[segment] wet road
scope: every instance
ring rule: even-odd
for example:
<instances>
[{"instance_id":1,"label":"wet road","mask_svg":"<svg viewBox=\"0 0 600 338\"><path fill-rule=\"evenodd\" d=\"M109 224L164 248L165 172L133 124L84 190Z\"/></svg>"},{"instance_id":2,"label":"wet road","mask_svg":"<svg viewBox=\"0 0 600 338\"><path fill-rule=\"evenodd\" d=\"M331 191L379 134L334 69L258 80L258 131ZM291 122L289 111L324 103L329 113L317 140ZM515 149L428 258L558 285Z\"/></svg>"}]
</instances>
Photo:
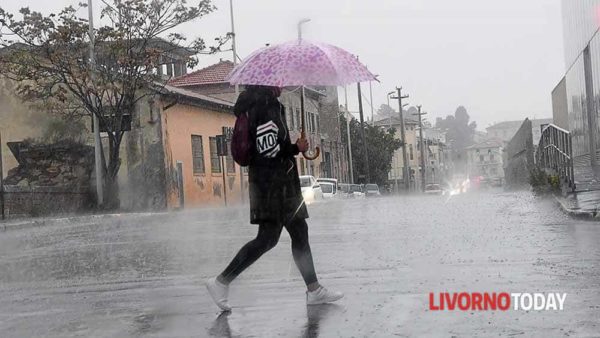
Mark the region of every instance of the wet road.
<instances>
[{"instance_id":1,"label":"wet road","mask_svg":"<svg viewBox=\"0 0 600 338\"><path fill-rule=\"evenodd\" d=\"M459 336L600 336L600 223L568 219L552 202L537 200L527 193L507 193L458 194L449 200L441 197L410 197L331 202L310 206L310 235L318 274L323 285L345 292L346 296L339 304L306 308L303 284L291 257L289 237L284 232L278 246L264 256L232 285L230 301L234 308L232 314L219 316L202 283L205 278L218 273L242 244L254 236L257 228L247 223L247 209L211 210L151 216L126 216L104 220L83 218L81 222L11 231L0 233L0 337L67 337L71 336L118 337L142 336L159 337L318 337ZM566 292L565 311L429 311L429 292Z\"/></svg>"}]
</instances>

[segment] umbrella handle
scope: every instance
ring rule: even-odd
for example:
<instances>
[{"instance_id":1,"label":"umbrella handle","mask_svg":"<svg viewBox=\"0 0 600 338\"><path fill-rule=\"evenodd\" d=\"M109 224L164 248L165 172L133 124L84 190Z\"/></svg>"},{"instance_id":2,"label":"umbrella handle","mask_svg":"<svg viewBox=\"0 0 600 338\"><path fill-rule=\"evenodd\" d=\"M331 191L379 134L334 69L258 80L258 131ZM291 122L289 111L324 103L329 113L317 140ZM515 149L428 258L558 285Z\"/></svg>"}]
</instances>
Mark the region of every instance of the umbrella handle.
<instances>
[{"instance_id":1,"label":"umbrella handle","mask_svg":"<svg viewBox=\"0 0 600 338\"><path fill-rule=\"evenodd\" d=\"M310 155L311 151L307 151L302 153L303 157L309 160L314 160L320 156L320 147L316 146L314 151L314 155Z\"/></svg>"},{"instance_id":2,"label":"umbrella handle","mask_svg":"<svg viewBox=\"0 0 600 338\"><path fill-rule=\"evenodd\" d=\"M316 146L318 147L315 147L314 154L311 155L312 151L306 151L302 153L303 157L309 160L313 160L319 157L320 153L320 147ZM306 134L304 130L303 131L302 129L300 138L302 139L306 139Z\"/></svg>"}]
</instances>

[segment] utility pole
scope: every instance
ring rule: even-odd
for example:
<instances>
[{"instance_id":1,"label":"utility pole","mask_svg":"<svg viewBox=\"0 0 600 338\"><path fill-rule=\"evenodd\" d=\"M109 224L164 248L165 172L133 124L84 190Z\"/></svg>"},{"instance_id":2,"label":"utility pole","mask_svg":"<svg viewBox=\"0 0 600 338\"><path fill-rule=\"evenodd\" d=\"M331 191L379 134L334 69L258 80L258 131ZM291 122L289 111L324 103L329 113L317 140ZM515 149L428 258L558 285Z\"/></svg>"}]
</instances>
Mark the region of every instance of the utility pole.
<instances>
[{"instance_id":1,"label":"utility pole","mask_svg":"<svg viewBox=\"0 0 600 338\"><path fill-rule=\"evenodd\" d=\"M97 115L91 112L93 119L93 123L95 147L95 164L96 186L97 202L98 206L102 205L104 200L103 191L103 179L102 156L102 147L101 143L99 119ZM89 46L90 72L90 78L93 85L95 78L95 69L96 65L94 47L95 42L93 20L93 7L92 0L88 0L89 30L89 37L90 41Z\"/></svg>"},{"instance_id":2,"label":"utility pole","mask_svg":"<svg viewBox=\"0 0 600 338\"><path fill-rule=\"evenodd\" d=\"M352 155L352 150L350 132L350 114L348 110L348 100L347 89L345 85L344 87L345 103L345 113L344 115L346 120L347 126L347 138L348 146L349 168L349 182L350 184L354 184L353 164Z\"/></svg>"},{"instance_id":3,"label":"utility pole","mask_svg":"<svg viewBox=\"0 0 600 338\"><path fill-rule=\"evenodd\" d=\"M370 98L371 116L371 124L374 125L374 111L373 102L372 85L372 81L369 81Z\"/></svg>"},{"instance_id":4,"label":"utility pole","mask_svg":"<svg viewBox=\"0 0 600 338\"><path fill-rule=\"evenodd\" d=\"M3 163L2 142L2 138L0 133L0 211L1 215L0 219L3 220L5 219L5 206L4 195L3 174Z\"/></svg>"},{"instance_id":5,"label":"utility pole","mask_svg":"<svg viewBox=\"0 0 600 338\"><path fill-rule=\"evenodd\" d=\"M418 111L418 113L412 115L417 115L419 119L419 130L420 128L419 135L420 139L421 171L421 189L424 193L426 182L425 183L426 178L425 157L425 147L423 135L423 131L422 116L428 114L423 112L421 112L421 105L417 105Z\"/></svg>"},{"instance_id":6,"label":"utility pole","mask_svg":"<svg viewBox=\"0 0 600 338\"><path fill-rule=\"evenodd\" d=\"M236 40L234 20L233 0L230 0L230 19L231 23L232 45L233 62L234 68L237 64ZM244 178L243 167L241 166L239 167L240 171L240 195L242 204L245 200L244 195ZM234 88L235 96L235 100L237 100L239 93L239 85L235 84Z\"/></svg>"},{"instance_id":7,"label":"utility pole","mask_svg":"<svg viewBox=\"0 0 600 338\"><path fill-rule=\"evenodd\" d=\"M363 106L362 103L362 94L360 82L357 83L358 96L359 112L361 128L361 137L363 145L363 149L364 153L366 170L366 179L367 177L366 183L370 183L370 168L369 164L368 148L365 135L364 126Z\"/></svg>"},{"instance_id":8,"label":"utility pole","mask_svg":"<svg viewBox=\"0 0 600 338\"><path fill-rule=\"evenodd\" d=\"M401 90L402 92L402 87L397 87L397 97L399 104L400 130L401 129L402 152L403 162L403 178L405 185L406 192L410 190L410 175L408 162L408 158L406 148L405 128L404 124L402 99L410 97L407 95L402 95Z\"/></svg>"}]
</instances>

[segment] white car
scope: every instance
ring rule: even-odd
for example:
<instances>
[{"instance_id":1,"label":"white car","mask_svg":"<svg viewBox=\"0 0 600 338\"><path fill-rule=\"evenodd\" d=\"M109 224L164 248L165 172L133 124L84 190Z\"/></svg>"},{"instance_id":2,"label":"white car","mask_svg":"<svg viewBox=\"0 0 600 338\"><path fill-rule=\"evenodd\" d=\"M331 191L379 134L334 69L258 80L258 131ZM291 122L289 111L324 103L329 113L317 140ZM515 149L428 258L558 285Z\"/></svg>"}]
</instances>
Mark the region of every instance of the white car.
<instances>
[{"instance_id":1,"label":"white car","mask_svg":"<svg viewBox=\"0 0 600 338\"><path fill-rule=\"evenodd\" d=\"M337 194L336 192L335 185L332 183L320 182L321 189L323 196L324 199L328 199L335 198Z\"/></svg>"},{"instance_id":2,"label":"white car","mask_svg":"<svg viewBox=\"0 0 600 338\"><path fill-rule=\"evenodd\" d=\"M333 184L333 189L334 187L333 194L336 196L339 188L338 184L338 180L334 178L317 178L317 182L320 184L326 183Z\"/></svg>"},{"instance_id":3,"label":"white car","mask_svg":"<svg viewBox=\"0 0 600 338\"><path fill-rule=\"evenodd\" d=\"M320 185L316 180L314 176L309 175L300 176L300 181L301 189L304 200L306 204L310 204L318 200L323 199L323 193Z\"/></svg>"},{"instance_id":4,"label":"white car","mask_svg":"<svg viewBox=\"0 0 600 338\"><path fill-rule=\"evenodd\" d=\"M364 198L365 196L362 185L356 184L351 184L349 188L349 194L351 198Z\"/></svg>"},{"instance_id":5,"label":"white car","mask_svg":"<svg viewBox=\"0 0 600 338\"><path fill-rule=\"evenodd\" d=\"M444 192L440 185L438 184L427 184L425 188L425 194L436 195L442 195Z\"/></svg>"},{"instance_id":6,"label":"white car","mask_svg":"<svg viewBox=\"0 0 600 338\"><path fill-rule=\"evenodd\" d=\"M381 196L381 194L379 188L377 184L366 184L365 189L365 196L368 197L376 197Z\"/></svg>"}]
</instances>

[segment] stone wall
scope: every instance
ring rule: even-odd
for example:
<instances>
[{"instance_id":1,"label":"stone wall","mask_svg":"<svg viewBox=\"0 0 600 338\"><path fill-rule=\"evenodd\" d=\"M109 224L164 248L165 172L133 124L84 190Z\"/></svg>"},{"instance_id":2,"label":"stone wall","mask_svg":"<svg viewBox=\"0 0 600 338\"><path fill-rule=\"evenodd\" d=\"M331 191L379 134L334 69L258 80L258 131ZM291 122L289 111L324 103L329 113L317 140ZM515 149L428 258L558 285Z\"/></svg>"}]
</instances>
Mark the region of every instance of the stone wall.
<instances>
[{"instance_id":1,"label":"stone wall","mask_svg":"<svg viewBox=\"0 0 600 338\"><path fill-rule=\"evenodd\" d=\"M505 173L506 189L513 189L528 188L530 172L534 165L534 154L532 130L532 124L529 119L525 119L518 131L509 142L505 149L504 169Z\"/></svg>"},{"instance_id":2,"label":"stone wall","mask_svg":"<svg viewBox=\"0 0 600 338\"><path fill-rule=\"evenodd\" d=\"M19 166L10 170L4 181L5 214L9 217L32 216L42 216L55 214L79 212L93 208L94 204L90 189L94 160L92 147L70 142L64 142L48 145L34 144L30 142L9 142L8 146Z\"/></svg>"}]
</instances>

